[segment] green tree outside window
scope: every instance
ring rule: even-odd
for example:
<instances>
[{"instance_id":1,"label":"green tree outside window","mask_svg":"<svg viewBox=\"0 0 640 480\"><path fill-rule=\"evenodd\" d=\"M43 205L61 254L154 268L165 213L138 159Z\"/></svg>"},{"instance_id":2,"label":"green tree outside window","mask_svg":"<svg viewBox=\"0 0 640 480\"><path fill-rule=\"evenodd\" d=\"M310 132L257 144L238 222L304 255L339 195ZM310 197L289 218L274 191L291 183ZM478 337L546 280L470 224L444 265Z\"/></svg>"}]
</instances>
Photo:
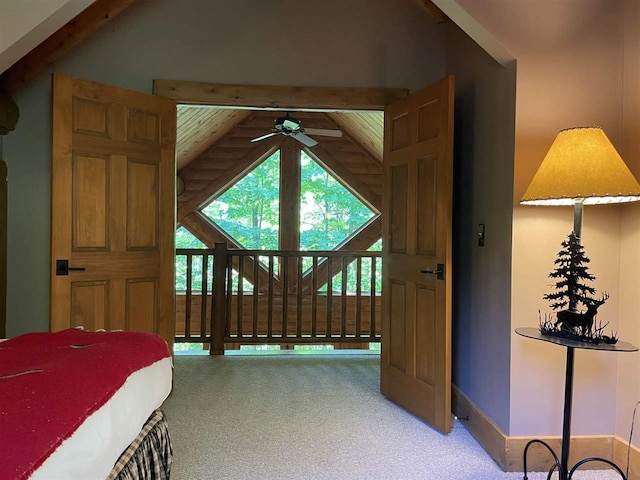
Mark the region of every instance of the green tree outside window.
<instances>
[{"instance_id":1,"label":"green tree outside window","mask_svg":"<svg viewBox=\"0 0 640 480\"><path fill-rule=\"evenodd\" d=\"M279 201L280 193L280 152L278 150L200 211L233 238L242 248L273 250L278 250ZM338 181L333 175L306 153L302 151L300 156L301 184L300 213L300 250L307 251L335 249L364 225L377 215ZM207 247L181 226L176 232L176 248L205 248ZM362 259L361 294L368 295L371 290L371 259ZM176 290L186 290L186 257L179 257L176 262ZM195 292L201 288L202 257L194 257L192 272L192 287ZM356 288L356 262L348 266L347 291L354 294ZM379 257L376 261L375 291L380 293L381 263ZM333 292L340 292L342 288L342 274L338 273L333 279ZM312 259L308 257L303 260L303 269L307 270L312 264ZM381 241L378 241L368 250L381 251ZM245 281L245 291L251 291L252 287ZM210 263L208 284L211 280L212 265ZM326 291L326 285L319 290Z\"/></svg>"},{"instance_id":2,"label":"green tree outside window","mask_svg":"<svg viewBox=\"0 0 640 480\"><path fill-rule=\"evenodd\" d=\"M259 249L276 250L278 246L280 162L280 152L277 151L269 157L230 188L200 211L226 232L244 248L251 249Z\"/></svg>"}]
</instances>

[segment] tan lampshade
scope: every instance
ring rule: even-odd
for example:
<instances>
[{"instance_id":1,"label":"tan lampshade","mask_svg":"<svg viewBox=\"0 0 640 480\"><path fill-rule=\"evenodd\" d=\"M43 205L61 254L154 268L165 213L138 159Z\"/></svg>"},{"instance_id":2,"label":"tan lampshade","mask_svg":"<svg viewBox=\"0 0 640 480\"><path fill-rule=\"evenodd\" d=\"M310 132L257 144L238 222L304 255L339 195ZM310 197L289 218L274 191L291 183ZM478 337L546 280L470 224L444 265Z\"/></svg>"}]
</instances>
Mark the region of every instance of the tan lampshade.
<instances>
[{"instance_id":1,"label":"tan lampshade","mask_svg":"<svg viewBox=\"0 0 640 480\"><path fill-rule=\"evenodd\" d=\"M520 203L531 205L573 205L576 200L582 200L584 205L640 201L640 185L628 168L601 128L597 127L577 127L563 130L559 132L523 197Z\"/></svg>"}]
</instances>

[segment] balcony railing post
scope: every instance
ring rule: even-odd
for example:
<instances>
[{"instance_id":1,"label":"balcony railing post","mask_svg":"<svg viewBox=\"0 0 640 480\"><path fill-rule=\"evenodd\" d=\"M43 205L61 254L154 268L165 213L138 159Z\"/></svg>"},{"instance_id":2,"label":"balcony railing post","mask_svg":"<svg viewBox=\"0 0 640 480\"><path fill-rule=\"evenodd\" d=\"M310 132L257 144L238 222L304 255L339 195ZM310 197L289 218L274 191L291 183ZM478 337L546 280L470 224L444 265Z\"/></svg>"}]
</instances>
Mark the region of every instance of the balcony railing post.
<instances>
[{"instance_id":1,"label":"balcony railing post","mask_svg":"<svg viewBox=\"0 0 640 480\"><path fill-rule=\"evenodd\" d=\"M217 242L214 247L213 290L212 294L213 300L213 305L211 315L211 334L210 355L224 355L224 342L226 323L226 290L227 250L227 244L223 242Z\"/></svg>"}]
</instances>

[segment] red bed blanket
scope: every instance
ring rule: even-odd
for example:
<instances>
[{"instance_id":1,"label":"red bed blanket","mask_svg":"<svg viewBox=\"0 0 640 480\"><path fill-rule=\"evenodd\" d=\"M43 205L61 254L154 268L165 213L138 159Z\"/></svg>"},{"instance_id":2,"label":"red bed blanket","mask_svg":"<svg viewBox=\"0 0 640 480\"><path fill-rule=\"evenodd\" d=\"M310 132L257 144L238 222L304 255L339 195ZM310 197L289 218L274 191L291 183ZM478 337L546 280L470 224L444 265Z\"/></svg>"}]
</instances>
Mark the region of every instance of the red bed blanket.
<instances>
[{"instance_id":1,"label":"red bed blanket","mask_svg":"<svg viewBox=\"0 0 640 480\"><path fill-rule=\"evenodd\" d=\"M77 329L70 329L54 333L29 333L0 343L0 479L24 479L34 472L56 448L77 429L88 416L98 409L123 385L130 374L170 355L166 342L160 336L138 332L87 332Z\"/></svg>"}]
</instances>

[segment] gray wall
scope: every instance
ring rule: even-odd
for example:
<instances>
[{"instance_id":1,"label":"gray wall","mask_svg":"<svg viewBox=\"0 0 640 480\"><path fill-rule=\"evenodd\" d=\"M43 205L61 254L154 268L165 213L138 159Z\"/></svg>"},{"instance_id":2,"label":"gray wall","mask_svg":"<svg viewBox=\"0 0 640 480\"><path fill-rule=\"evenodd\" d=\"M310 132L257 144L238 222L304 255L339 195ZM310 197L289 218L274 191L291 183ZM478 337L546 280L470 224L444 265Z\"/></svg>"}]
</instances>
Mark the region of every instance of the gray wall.
<instances>
[{"instance_id":1,"label":"gray wall","mask_svg":"<svg viewBox=\"0 0 640 480\"><path fill-rule=\"evenodd\" d=\"M152 0L141 0L55 65L53 71L139 91L151 93L154 78L245 84L374 87L403 87L415 90L445 76L444 27L437 25L411 0L324 0L320 2L309 0ZM51 121L50 70L15 96L22 114L18 128L3 140L3 153L9 170L8 256L8 335L48 329L49 283Z\"/></svg>"},{"instance_id":2,"label":"gray wall","mask_svg":"<svg viewBox=\"0 0 640 480\"><path fill-rule=\"evenodd\" d=\"M501 66L457 27L450 25L447 36L447 73L454 74L456 83L454 131L454 268L453 381L463 393L485 412L504 432L509 433L510 410L511 236L515 115L515 91L516 81L515 62L507 67ZM478 246L478 226L485 223L486 233L485 247Z\"/></svg>"}]
</instances>

